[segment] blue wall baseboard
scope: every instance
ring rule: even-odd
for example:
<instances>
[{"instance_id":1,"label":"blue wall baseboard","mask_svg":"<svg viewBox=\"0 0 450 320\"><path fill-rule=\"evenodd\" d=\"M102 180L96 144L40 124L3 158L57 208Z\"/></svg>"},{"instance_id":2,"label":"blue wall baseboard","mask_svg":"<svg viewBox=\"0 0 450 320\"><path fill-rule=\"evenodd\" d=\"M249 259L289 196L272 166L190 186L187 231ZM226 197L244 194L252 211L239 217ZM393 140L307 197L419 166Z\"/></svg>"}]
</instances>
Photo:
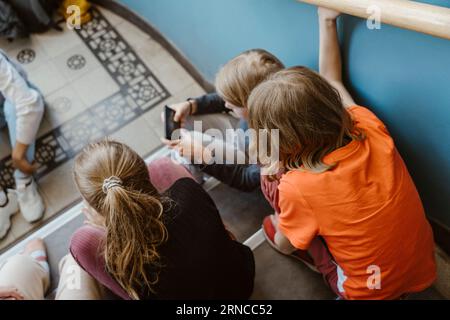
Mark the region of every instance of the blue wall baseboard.
<instances>
[{"instance_id":1,"label":"blue wall baseboard","mask_svg":"<svg viewBox=\"0 0 450 320\"><path fill-rule=\"evenodd\" d=\"M340 24L343 53L345 78L358 103L370 108L386 123L417 185L429 217L448 229L450 225L450 41L382 24L381 30L368 30L364 20L345 15ZM318 34L316 8L293 0L119 0L149 21L166 37L175 44L208 81L212 81L219 67L232 57L249 48L264 48L275 54L288 66L302 64L317 70L318 46ZM450 3L445 0L429 0L424 2L450 7Z\"/></svg>"}]
</instances>

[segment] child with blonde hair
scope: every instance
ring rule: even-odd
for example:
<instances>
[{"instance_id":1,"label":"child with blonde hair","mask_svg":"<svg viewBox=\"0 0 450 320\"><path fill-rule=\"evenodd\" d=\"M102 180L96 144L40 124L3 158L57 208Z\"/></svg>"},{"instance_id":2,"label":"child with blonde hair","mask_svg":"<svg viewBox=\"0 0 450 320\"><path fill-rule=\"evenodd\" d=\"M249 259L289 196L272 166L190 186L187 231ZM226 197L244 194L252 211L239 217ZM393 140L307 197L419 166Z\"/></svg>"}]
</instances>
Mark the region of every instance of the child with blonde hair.
<instances>
[{"instance_id":1,"label":"child with blonde hair","mask_svg":"<svg viewBox=\"0 0 450 320\"><path fill-rule=\"evenodd\" d=\"M75 181L86 206L85 211L89 224L76 231L71 240L70 250L77 263L98 282L122 299L248 299L253 289L254 273L254 257L249 248L233 240L223 223L214 202L203 188L196 182L185 168L175 164L168 158L162 158L151 163L148 167L140 156L126 145L113 141L105 140L88 145L76 158L74 168Z\"/></svg>"},{"instance_id":2,"label":"child with blonde hair","mask_svg":"<svg viewBox=\"0 0 450 320\"><path fill-rule=\"evenodd\" d=\"M284 68L282 62L268 51L260 49L251 49L240 54L225 64L219 71L216 77L215 84L217 93L210 93L197 98L190 98L186 101L169 106L176 111L174 120L192 132L182 131L181 139L170 141L165 141L168 146L177 150L179 154L188 160L190 171L195 173L201 178L204 172L231 186L244 191L251 191L260 186L260 169L258 165L248 161L248 139L242 134L238 134L237 129L242 129L241 133L245 133L248 128L247 100L252 90L270 75ZM205 134L196 134L191 130L196 130L193 125L194 121L201 121L202 125L201 132L209 131L213 129L218 130L222 137L226 137L226 130L234 130L231 141L216 138L213 144L207 144L214 139ZM208 159L218 158L213 149L223 151L224 158L232 153L228 159L235 159L234 152L240 154L245 163L228 162L223 158L209 164ZM201 159L197 163L193 163L195 159Z\"/></svg>"},{"instance_id":3,"label":"child with blonde hair","mask_svg":"<svg viewBox=\"0 0 450 320\"><path fill-rule=\"evenodd\" d=\"M254 89L248 101L250 126L255 129L279 129L279 157L282 168L286 170L279 180L278 188L273 188L273 184L263 182L263 190L279 214L264 219L263 229L270 244L280 252L296 257L321 273L334 292L343 299L399 299L410 293L421 291L430 286L436 277L433 235L414 183L385 125L375 114L365 107L356 105L342 83L341 72L341 60L336 29L336 19L339 14L331 10L319 9L320 37L320 75L304 67L295 67L277 72Z\"/></svg>"}]
</instances>

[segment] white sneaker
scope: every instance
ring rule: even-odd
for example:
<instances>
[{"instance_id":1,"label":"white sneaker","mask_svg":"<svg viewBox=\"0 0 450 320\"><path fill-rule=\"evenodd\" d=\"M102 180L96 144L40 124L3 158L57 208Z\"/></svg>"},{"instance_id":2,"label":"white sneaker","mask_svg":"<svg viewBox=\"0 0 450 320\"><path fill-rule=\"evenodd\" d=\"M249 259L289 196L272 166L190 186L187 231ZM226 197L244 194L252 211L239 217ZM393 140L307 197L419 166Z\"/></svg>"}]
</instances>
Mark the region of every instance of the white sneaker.
<instances>
[{"instance_id":1,"label":"white sneaker","mask_svg":"<svg viewBox=\"0 0 450 320\"><path fill-rule=\"evenodd\" d=\"M18 199L16 194L13 190L5 189L4 192L6 199L3 203L0 203L0 239L3 239L7 234L11 226L10 217L19 211Z\"/></svg>"},{"instance_id":2,"label":"white sneaker","mask_svg":"<svg viewBox=\"0 0 450 320\"><path fill-rule=\"evenodd\" d=\"M23 216L28 222L32 223L42 218L45 210L45 207L42 199L37 189L37 186L33 178L28 178L26 179L16 179L16 187L18 198L20 210Z\"/></svg>"}]
</instances>

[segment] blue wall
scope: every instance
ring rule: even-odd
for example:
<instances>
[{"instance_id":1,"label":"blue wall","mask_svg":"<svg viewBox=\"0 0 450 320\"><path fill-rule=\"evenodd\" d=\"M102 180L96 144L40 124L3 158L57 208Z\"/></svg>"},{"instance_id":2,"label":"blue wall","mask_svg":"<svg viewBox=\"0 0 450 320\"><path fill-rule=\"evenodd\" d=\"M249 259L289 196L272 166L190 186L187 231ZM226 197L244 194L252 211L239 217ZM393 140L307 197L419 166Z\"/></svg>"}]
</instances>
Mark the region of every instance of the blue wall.
<instances>
[{"instance_id":1,"label":"blue wall","mask_svg":"<svg viewBox=\"0 0 450 320\"><path fill-rule=\"evenodd\" d=\"M385 25L379 30L368 30L364 20L346 16L341 26L346 77L350 88L358 102L373 109L388 126L399 148L418 187L428 214L450 227L450 41L437 38ZM258 47L264 48L274 53L288 66L302 64L317 69L318 33L315 7L289 0L122 0L120 1L145 17L183 52L208 80L213 81L217 69L229 59L246 49ZM430 0L425 2L450 7L449 0Z\"/></svg>"}]
</instances>

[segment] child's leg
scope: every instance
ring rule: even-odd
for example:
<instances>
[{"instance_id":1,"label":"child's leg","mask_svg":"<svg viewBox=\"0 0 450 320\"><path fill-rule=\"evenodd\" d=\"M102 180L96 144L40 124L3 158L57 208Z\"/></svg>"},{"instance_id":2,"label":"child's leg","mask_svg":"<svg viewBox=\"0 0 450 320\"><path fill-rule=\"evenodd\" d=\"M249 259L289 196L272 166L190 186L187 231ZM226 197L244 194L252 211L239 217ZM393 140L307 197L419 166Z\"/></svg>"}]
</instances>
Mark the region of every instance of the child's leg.
<instances>
[{"instance_id":1,"label":"child's leg","mask_svg":"<svg viewBox=\"0 0 450 320\"><path fill-rule=\"evenodd\" d=\"M30 256L19 254L8 259L0 269L0 287L13 287L18 290L19 294L23 296L25 300L43 300L44 298L45 290L49 283L49 276L47 271L43 270L41 266Z\"/></svg>"},{"instance_id":2,"label":"child's leg","mask_svg":"<svg viewBox=\"0 0 450 320\"><path fill-rule=\"evenodd\" d=\"M170 158L165 157L151 162L148 166L149 175L152 183L158 191L158 192L162 193L168 189L178 180L182 178L189 178L193 179L191 173L183 166L179 164L174 163Z\"/></svg>"},{"instance_id":3,"label":"child's leg","mask_svg":"<svg viewBox=\"0 0 450 320\"><path fill-rule=\"evenodd\" d=\"M208 114L206 115L202 115L190 117L186 122L185 127L187 130L191 131L196 140L203 141L204 146L210 145L211 136L214 136L214 147L216 150L216 155L218 154L218 150L222 150L224 156L223 163L227 160L226 155L228 152L230 157L236 153L245 160L247 159L245 136L241 134L237 135L235 134L231 135L235 131L240 128L241 124L240 120L232 116L225 114ZM202 126L196 126L196 122L200 122ZM227 130L231 136L227 138ZM232 164L237 164L233 162Z\"/></svg>"},{"instance_id":4,"label":"child's leg","mask_svg":"<svg viewBox=\"0 0 450 320\"><path fill-rule=\"evenodd\" d=\"M8 127L9 135L10 139L11 147L14 148L16 141L16 110L14 106L7 99L4 104L4 111L5 117ZM35 142L29 145L26 156L28 161L31 163L34 159L35 151ZM14 174L16 179L22 179L27 178L30 176L16 169Z\"/></svg>"},{"instance_id":5,"label":"child's leg","mask_svg":"<svg viewBox=\"0 0 450 320\"><path fill-rule=\"evenodd\" d=\"M59 264L59 271L60 277L56 295L56 300L101 300L103 297L103 291L101 285L92 277L79 266L71 254L68 254L62 258Z\"/></svg>"},{"instance_id":6,"label":"child's leg","mask_svg":"<svg viewBox=\"0 0 450 320\"><path fill-rule=\"evenodd\" d=\"M339 290L338 267L330 253L322 237L317 237L313 239L308 251L298 249L291 254L303 261L308 265L312 263L317 270L317 271L321 273L325 281L330 287L334 293L341 297L344 297L342 292ZM278 202L279 198L279 194L278 190L279 180L269 181L268 176L261 176L261 188L264 195L275 211L274 217L269 220L265 220L264 231L267 233L273 233L273 244L277 243L276 239L279 232L276 228L279 210ZM279 248L281 252L286 254L284 248ZM270 232L270 224L274 230ZM281 177L281 173L279 173L277 177Z\"/></svg>"},{"instance_id":7,"label":"child's leg","mask_svg":"<svg viewBox=\"0 0 450 320\"><path fill-rule=\"evenodd\" d=\"M279 182L284 172L284 170L280 170L277 174L273 179L269 179L269 176L261 175L261 189L264 195L269 203L275 211L275 213L277 216L280 212L279 203L278 205L279 197L279 193L278 188Z\"/></svg>"},{"instance_id":8,"label":"child's leg","mask_svg":"<svg viewBox=\"0 0 450 320\"><path fill-rule=\"evenodd\" d=\"M31 223L37 221L42 218L45 210L45 205L42 198L39 193L36 182L34 180L31 175L23 172L16 168L14 175L19 205L21 213L26 220ZM13 148L16 144L17 129L16 124L16 109L9 101L5 101L5 115L9 130L10 141ZM30 164L32 164L35 156L35 143L33 142L27 148L25 157Z\"/></svg>"},{"instance_id":9,"label":"child's leg","mask_svg":"<svg viewBox=\"0 0 450 320\"><path fill-rule=\"evenodd\" d=\"M27 300L41 300L45 298L45 293L50 285L50 276L46 260L45 251L42 250L39 243L35 249L29 246L25 253L16 255L8 259L0 268L0 287L13 287L17 289L20 294ZM31 245L35 245L35 243L30 243Z\"/></svg>"},{"instance_id":10,"label":"child's leg","mask_svg":"<svg viewBox=\"0 0 450 320\"><path fill-rule=\"evenodd\" d=\"M103 255L101 254L105 236L105 232L103 229L95 227L89 225L85 225L77 230L71 238L70 249L71 254L79 266L83 269L93 278L99 283L110 290L114 294L123 299L130 300L129 296L116 281L106 270L106 265Z\"/></svg>"},{"instance_id":11,"label":"child's leg","mask_svg":"<svg viewBox=\"0 0 450 320\"><path fill-rule=\"evenodd\" d=\"M339 284L341 279L339 279L338 272L339 267L330 253L327 246L322 237L318 236L319 237L314 238L309 247L307 251L309 255L313 260L314 264L317 269L322 275L325 281L329 286L335 294L342 298L345 298L343 290Z\"/></svg>"},{"instance_id":12,"label":"child's leg","mask_svg":"<svg viewBox=\"0 0 450 320\"><path fill-rule=\"evenodd\" d=\"M268 177L262 175L261 178L261 189L266 199L275 211L275 214L277 214L281 211L278 204L279 196L278 188L279 182L278 180L270 181Z\"/></svg>"},{"instance_id":13,"label":"child's leg","mask_svg":"<svg viewBox=\"0 0 450 320\"><path fill-rule=\"evenodd\" d=\"M242 162L241 164L247 163L248 158L246 150L245 136L242 134L238 135L232 134L233 139L227 138L227 130L230 134L240 127L240 120L228 114L207 114L189 117L185 124L185 128L190 131L194 140L202 142L203 146L208 146L214 148L217 163L233 165L238 163L233 160L237 156ZM201 182L205 173L216 178L220 181L228 183L222 179L224 173L220 170L222 166L204 166L201 164L193 164L187 161L182 162L193 175L198 182ZM214 136L214 142L212 143L211 135ZM231 163L227 159L233 159ZM201 122L201 126L197 125ZM209 169L214 168L214 170Z\"/></svg>"},{"instance_id":14,"label":"child's leg","mask_svg":"<svg viewBox=\"0 0 450 320\"><path fill-rule=\"evenodd\" d=\"M312 270L321 274L326 282L335 294L344 299L343 289L341 283L344 281L343 276L338 276L341 270L330 253L327 246L322 237L318 236L313 239L309 246L308 250L303 250L297 249L290 244L289 240L278 230L271 216L264 218L263 228L264 234L270 245L283 254L288 255L301 261L307 265Z\"/></svg>"}]
</instances>

